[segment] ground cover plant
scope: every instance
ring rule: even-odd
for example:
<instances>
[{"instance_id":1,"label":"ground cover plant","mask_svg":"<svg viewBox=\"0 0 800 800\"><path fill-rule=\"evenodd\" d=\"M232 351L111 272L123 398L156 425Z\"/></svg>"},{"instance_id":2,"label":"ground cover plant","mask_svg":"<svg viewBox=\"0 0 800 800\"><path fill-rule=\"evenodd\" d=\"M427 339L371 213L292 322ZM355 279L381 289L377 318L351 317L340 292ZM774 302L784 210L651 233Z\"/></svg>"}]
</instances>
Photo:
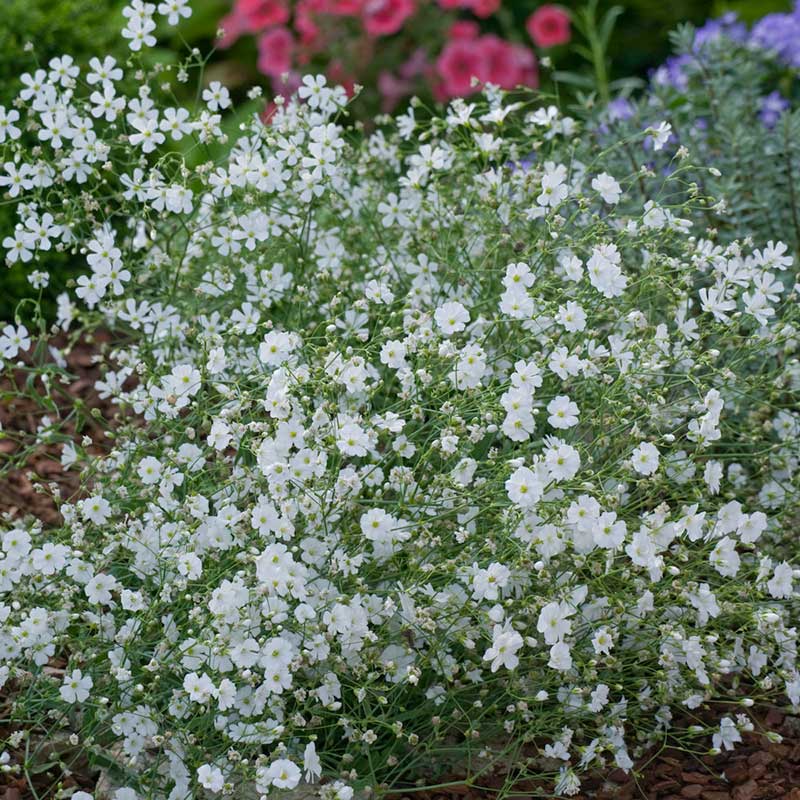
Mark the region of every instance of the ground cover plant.
<instances>
[{"instance_id":1,"label":"ground cover plant","mask_svg":"<svg viewBox=\"0 0 800 800\"><path fill-rule=\"evenodd\" d=\"M1 770L31 778L48 758L66 772L83 760L104 769L113 799L273 795L309 783L330 799L437 782L456 768L473 780L499 767L507 787L541 777L558 796L576 794L588 770L628 770L651 745L667 742L696 753L732 749L756 724L747 712L756 702L800 707L797 636L798 283L793 248L739 217L730 236L705 220L725 213L694 176L720 177L715 162L695 162L690 145L674 151L657 181L649 160L671 147L672 123L658 118L609 140L535 96L488 85L439 111L418 104L368 134L348 120L346 91L308 75L294 96L228 132L222 127L231 96L221 83L202 84L203 56L191 50L179 65L147 67L137 55L154 43L155 14L177 25L189 6L178 1L127 6L128 62L98 58L83 69L65 57L23 80L18 100L3 116L5 187L20 222L2 241L9 261L29 264L34 287L45 287L50 250L85 259L86 271L59 301L58 329L70 336L101 327L110 335L97 388L122 418L106 456L43 421L38 438L63 441L62 466L81 474L83 497L59 503L63 524L46 528L33 519L4 522L0 563L0 677L10 698ZM0 336L6 368L24 369L46 409L66 372L62 353L46 348L47 323L31 303L33 323L11 320ZM183 108L174 87L196 82L197 104Z\"/></svg>"}]
</instances>

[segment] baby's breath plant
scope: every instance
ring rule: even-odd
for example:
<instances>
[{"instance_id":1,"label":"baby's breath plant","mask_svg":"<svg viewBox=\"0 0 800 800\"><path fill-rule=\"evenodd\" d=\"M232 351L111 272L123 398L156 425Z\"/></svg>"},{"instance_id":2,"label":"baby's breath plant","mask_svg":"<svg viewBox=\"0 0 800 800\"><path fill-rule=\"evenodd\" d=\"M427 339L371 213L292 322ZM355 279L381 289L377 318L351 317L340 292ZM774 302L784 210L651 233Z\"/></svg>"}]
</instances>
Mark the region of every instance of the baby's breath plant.
<instances>
[{"instance_id":1,"label":"baby's breath plant","mask_svg":"<svg viewBox=\"0 0 800 800\"><path fill-rule=\"evenodd\" d=\"M44 274L48 251L63 246L86 260L87 272L60 302L59 329L106 327L114 336L97 389L120 409L109 454L92 457L87 442L64 442L62 465L82 475L83 499L59 503L64 525L47 530L31 520L4 523L0 567L0 674L13 702L3 770L32 776L55 740L66 771L81 759L106 770L105 788L115 800L265 795L317 782L322 797L348 800L355 792L434 784L455 773L476 784L498 769L511 786L541 778L561 796L577 793L586 770L629 769L650 748L667 742L700 753L734 746L754 724L747 713L755 700L800 706L796 652L798 460L800 374L796 267L780 241L718 240L694 222L712 202L688 177L713 165L677 159L647 200L639 195L645 136L659 153L669 139L666 121L609 144L588 148L580 124L530 97L516 99L488 85L474 102L455 101L441 114L418 107L366 134L348 123L346 93L313 75L265 123L256 115L228 142L220 120L230 101L223 86L199 87L196 108L176 106L170 83L191 78L204 62L193 53L174 73L138 66L136 96L115 93L118 64L102 63L22 90L19 116L5 127L4 161L15 170L20 225L4 239L8 254ZM60 355L39 344L20 366L47 399L64 372ZM0 353L12 369L37 338L17 320L2 331ZM148 46L152 5L131 4L126 37L136 48ZM619 148L634 155L629 167L616 165Z\"/></svg>"},{"instance_id":2,"label":"baby's breath plant","mask_svg":"<svg viewBox=\"0 0 800 800\"><path fill-rule=\"evenodd\" d=\"M0 28L0 105L9 108L17 95L20 74L47 67L51 60L67 53L77 60L86 61L92 54L103 53L120 42L117 19L124 3L116 0L99 3L94 0L5 0L2 5L2 24ZM13 265L8 270L0 269L0 320L11 317L18 302L29 295L26 271L21 265ZM60 264L52 264L50 289L45 294L50 313L54 307L53 299L64 287L67 279L71 277L69 258L63 258ZM6 230L14 224L13 210L0 198L0 230Z\"/></svg>"}]
</instances>

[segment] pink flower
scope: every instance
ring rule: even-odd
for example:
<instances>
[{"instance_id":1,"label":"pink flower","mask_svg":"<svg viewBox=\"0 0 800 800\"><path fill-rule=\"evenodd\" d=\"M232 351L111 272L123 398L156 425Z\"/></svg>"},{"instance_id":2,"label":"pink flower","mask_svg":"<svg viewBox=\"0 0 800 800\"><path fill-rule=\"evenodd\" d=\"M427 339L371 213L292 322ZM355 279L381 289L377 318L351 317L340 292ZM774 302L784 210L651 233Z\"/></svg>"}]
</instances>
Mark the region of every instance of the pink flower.
<instances>
[{"instance_id":1,"label":"pink flower","mask_svg":"<svg viewBox=\"0 0 800 800\"><path fill-rule=\"evenodd\" d=\"M428 60L426 50L422 47L418 47L412 54L399 68L398 72L402 79L409 80L422 74L428 70L430 66Z\"/></svg>"},{"instance_id":2,"label":"pink flower","mask_svg":"<svg viewBox=\"0 0 800 800\"><path fill-rule=\"evenodd\" d=\"M360 14L365 0L322 0L320 11L324 13L337 16L356 16Z\"/></svg>"},{"instance_id":3,"label":"pink flower","mask_svg":"<svg viewBox=\"0 0 800 800\"><path fill-rule=\"evenodd\" d=\"M520 82L522 72L517 56L512 45L508 42L494 35L486 35L477 40L477 46L482 51L486 64L486 71L480 78L506 89L512 88Z\"/></svg>"},{"instance_id":4,"label":"pink flower","mask_svg":"<svg viewBox=\"0 0 800 800\"><path fill-rule=\"evenodd\" d=\"M413 14L415 9L414 0L366 0L362 12L363 23L366 31L370 36L384 36L393 34L400 30L407 18Z\"/></svg>"},{"instance_id":5,"label":"pink flower","mask_svg":"<svg viewBox=\"0 0 800 800\"><path fill-rule=\"evenodd\" d=\"M569 42L571 37L570 26L570 17L564 10L556 6L547 4L540 7L526 20L526 28L532 40L538 47L547 48Z\"/></svg>"},{"instance_id":6,"label":"pink flower","mask_svg":"<svg viewBox=\"0 0 800 800\"><path fill-rule=\"evenodd\" d=\"M474 90L470 80L474 77L484 79L487 72L486 54L482 48L475 46L474 40L458 39L452 39L443 49L436 62L436 70L443 82L442 90L445 95L449 97L470 95Z\"/></svg>"},{"instance_id":7,"label":"pink flower","mask_svg":"<svg viewBox=\"0 0 800 800\"><path fill-rule=\"evenodd\" d=\"M411 82L397 78L387 71L382 71L378 77L378 88L382 96L382 110L385 114L391 112L402 99L410 94L413 90L413 85Z\"/></svg>"},{"instance_id":8,"label":"pink flower","mask_svg":"<svg viewBox=\"0 0 800 800\"><path fill-rule=\"evenodd\" d=\"M275 92L288 99L292 95L293 95L302 84L302 75L299 71L290 70L286 73L284 73L272 80L272 87Z\"/></svg>"},{"instance_id":9,"label":"pink flower","mask_svg":"<svg viewBox=\"0 0 800 800\"><path fill-rule=\"evenodd\" d=\"M451 25L448 35L449 39L475 39L479 34L479 24L472 20L458 20Z\"/></svg>"},{"instance_id":10,"label":"pink flower","mask_svg":"<svg viewBox=\"0 0 800 800\"><path fill-rule=\"evenodd\" d=\"M326 74L329 84L333 84L343 86L349 98L353 96L355 85L355 80L351 73L348 72L344 64L340 60L336 59L330 62L326 70Z\"/></svg>"},{"instance_id":11,"label":"pink flower","mask_svg":"<svg viewBox=\"0 0 800 800\"><path fill-rule=\"evenodd\" d=\"M318 3L301 0L295 8L294 15L294 28L296 32L300 37L302 45L306 47L313 47L317 45L320 34L319 28L314 20L313 15L317 10Z\"/></svg>"},{"instance_id":12,"label":"pink flower","mask_svg":"<svg viewBox=\"0 0 800 800\"><path fill-rule=\"evenodd\" d=\"M536 57L532 50L522 45L512 44L514 54L521 72L520 76L518 80L518 84L535 88L539 86L539 82L538 65Z\"/></svg>"},{"instance_id":13,"label":"pink flower","mask_svg":"<svg viewBox=\"0 0 800 800\"><path fill-rule=\"evenodd\" d=\"M243 18L246 29L251 32L257 32L273 25L285 24L289 19L290 13L285 0L237 0L233 13Z\"/></svg>"},{"instance_id":14,"label":"pink flower","mask_svg":"<svg viewBox=\"0 0 800 800\"><path fill-rule=\"evenodd\" d=\"M477 16L483 18L487 18L496 12L499 8L501 4L501 0L473 0L471 7L472 12Z\"/></svg>"},{"instance_id":15,"label":"pink flower","mask_svg":"<svg viewBox=\"0 0 800 800\"><path fill-rule=\"evenodd\" d=\"M244 16L234 11L220 20L219 27L224 31L224 35L220 41L220 47L225 48L230 46L244 33L249 32L247 20Z\"/></svg>"},{"instance_id":16,"label":"pink flower","mask_svg":"<svg viewBox=\"0 0 800 800\"><path fill-rule=\"evenodd\" d=\"M282 26L272 28L261 35L258 41L258 68L262 73L272 77L277 77L289 71L291 67L294 44L294 39L288 28Z\"/></svg>"}]
</instances>

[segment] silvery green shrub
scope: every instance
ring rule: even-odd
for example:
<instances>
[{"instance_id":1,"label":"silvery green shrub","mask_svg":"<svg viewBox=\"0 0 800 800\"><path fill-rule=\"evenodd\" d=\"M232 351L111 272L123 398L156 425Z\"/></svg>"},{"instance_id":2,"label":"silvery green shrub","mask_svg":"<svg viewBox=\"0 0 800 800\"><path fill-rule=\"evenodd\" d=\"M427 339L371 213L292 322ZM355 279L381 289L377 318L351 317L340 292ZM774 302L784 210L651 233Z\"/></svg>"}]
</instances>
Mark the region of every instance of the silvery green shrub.
<instances>
[{"instance_id":1,"label":"silvery green shrub","mask_svg":"<svg viewBox=\"0 0 800 800\"><path fill-rule=\"evenodd\" d=\"M587 148L579 124L529 97L518 102L489 85L475 102L454 101L440 116L413 109L367 135L347 123L346 93L308 75L294 100L278 105L268 124L254 117L229 139L220 127L231 98L218 83L200 90L197 108L176 107L170 89L204 63L193 53L174 71L99 60L84 71L62 59L41 76L24 76L16 115L5 112L3 159L20 222L5 238L6 257L30 263L33 284L46 282L47 253L62 248L86 260L86 274L61 302L57 327L70 333L102 326L115 335L96 388L120 408L109 454L90 456L88 442L64 442L62 465L82 475L83 498L59 503L64 525L46 530L34 520L4 522L0 568L0 676L11 692L16 730L5 744L2 770L26 775L48 743L67 736L73 754L111 771L115 800L273 793L321 781L322 796L347 800L356 792L502 768L509 781L546 778L560 795L576 794L587 769L633 768L637 757L664 740L701 751L731 749L753 725L747 709L760 700L800 706L797 663L798 359L797 267L779 236L717 240L695 221L715 200L687 187L687 176L717 169L683 152L647 201L637 196L645 136L659 154L672 132L665 119L606 147ZM62 355L39 344L24 364L47 405L64 372ZM2 329L0 352L11 370L38 338L18 320ZM132 3L125 35L135 49L150 46L153 5ZM135 97L116 94L117 70L140 70ZM711 726L682 721L720 708ZM619 147L635 154L629 168L614 162ZM63 437L52 418L39 439Z\"/></svg>"},{"instance_id":2,"label":"silvery green shrub","mask_svg":"<svg viewBox=\"0 0 800 800\"><path fill-rule=\"evenodd\" d=\"M633 188L632 199L641 203L660 190L676 159L686 149L698 169L685 171L683 192L697 191L716 200L716 205L702 209L692 221L727 242L748 235L759 241L783 239L795 254L800 248L800 117L796 101L797 67L785 64L786 55L769 47L769 42L753 36L743 41L744 30L729 20L727 24L710 24L698 32L686 25L673 35L676 55L654 73L646 91L636 97L615 99L607 107L591 113L587 125L604 147L623 141L661 120L671 124L671 139L661 151L654 151L648 138L638 145L619 145L610 151L606 165L616 170L630 170L635 162L644 168ZM792 32L795 50L800 47L796 24Z\"/></svg>"}]
</instances>

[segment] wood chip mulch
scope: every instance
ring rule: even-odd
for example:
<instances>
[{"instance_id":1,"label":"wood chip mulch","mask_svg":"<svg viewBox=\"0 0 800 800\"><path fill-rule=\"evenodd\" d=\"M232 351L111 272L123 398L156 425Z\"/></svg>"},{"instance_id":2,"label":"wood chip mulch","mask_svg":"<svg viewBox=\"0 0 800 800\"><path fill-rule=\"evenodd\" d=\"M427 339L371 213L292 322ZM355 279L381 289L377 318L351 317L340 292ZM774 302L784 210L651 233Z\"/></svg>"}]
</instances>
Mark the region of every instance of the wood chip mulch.
<instances>
[{"instance_id":1,"label":"wood chip mulch","mask_svg":"<svg viewBox=\"0 0 800 800\"><path fill-rule=\"evenodd\" d=\"M592 793L587 792L575 797L596 800L636 800L643 798L650 800L800 800L800 720L772 709L762 716L763 729L779 733L784 737L781 743L772 743L761 733L744 733L742 742L731 751L725 751L715 756L698 756L675 750L666 749L654 756L643 768L643 776L638 780L619 771L613 773Z\"/></svg>"},{"instance_id":2,"label":"wood chip mulch","mask_svg":"<svg viewBox=\"0 0 800 800\"><path fill-rule=\"evenodd\" d=\"M749 714L763 733L742 733L743 741L732 750L715 755L694 754L670 748L646 754L629 773L616 769L593 773L583 778L580 792L572 796L574 800L800 800L800 719L773 708L761 711L751 707ZM521 781L509 789L506 776L498 773L491 776L484 776L472 783L460 783L460 777L455 774L438 779L441 784L453 784L437 790L415 790L390 795L388 800L524 800L556 797L552 792L552 785L534 781ZM779 743L770 742L762 731L778 732L784 739Z\"/></svg>"},{"instance_id":3,"label":"wood chip mulch","mask_svg":"<svg viewBox=\"0 0 800 800\"><path fill-rule=\"evenodd\" d=\"M110 342L110 335L101 331L89 338L83 337L70 347L65 356L70 377L64 384L54 380L51 391L57 410L44 409L41 403L29 395L43 391L41 379L36 377L32 385L28 385L30 373L23 369L15 369L12 377L0 377L0 422L2 429L0 436L0 514L8 513L12 518L32 514L48 526L57 525L62 521L53 499L43 488L49 483L56 483L64 499L76 499L79 495L79 476L75 470L64 471L61 462L64 435L77 442L87 435L92 441L86 450L95 455L103 453L109 446L105 434L117 410L108 400L100 398L94 383L102 376L95 357L102 346ZM46 416L55 424L61 441L45 441L35 444L37 430ZM54 362L50 353L36 355L30 350L19 359L29 366L37 358ZM11 461L30 445L35 445L22 464L8 471ZM50 341L50 345L60 350L67 346L67 337L60 333ZM84 403L80 415L73 413L73 404L76 399Z\"/></svg>"}]
</instances>

